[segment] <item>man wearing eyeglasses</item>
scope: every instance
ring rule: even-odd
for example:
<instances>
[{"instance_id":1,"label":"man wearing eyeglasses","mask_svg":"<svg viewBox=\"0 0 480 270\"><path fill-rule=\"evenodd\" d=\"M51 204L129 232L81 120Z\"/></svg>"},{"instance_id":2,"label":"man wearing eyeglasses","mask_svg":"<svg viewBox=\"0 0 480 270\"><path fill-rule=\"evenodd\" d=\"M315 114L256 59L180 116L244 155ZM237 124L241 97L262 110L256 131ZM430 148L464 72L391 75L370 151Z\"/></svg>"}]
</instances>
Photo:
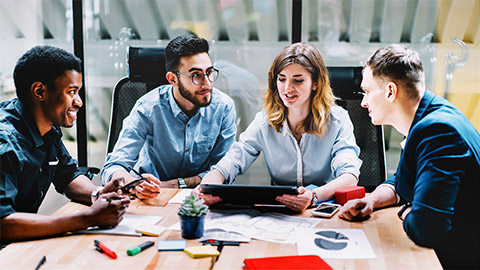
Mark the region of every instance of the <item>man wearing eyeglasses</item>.
<instances>
[{"instance_id":1,"label":"man wearing eyeglasses","mask_svg":"<svg viewBox=\"0 0 480 270\"><path fill-rule=\"evenodd\" d=\"M123 127L113 151L108 155L101 174L103 184L123 176L128 183L139 177L133 172L137 172L147 180L135 187L135 192L138 198L156 198L160 188L177 188L194 187L198 185L211 166L221 159L235 140L236 131L234 102L230 97L213 87L213 83L218 77L219 71L213 66L208 53L209 46L207 41L194 35L181 35L170 41L165 50L165 55L168 85L161 86L149 92L139 99L129 115L123 122Z\"/></svg>"}]
</instances>

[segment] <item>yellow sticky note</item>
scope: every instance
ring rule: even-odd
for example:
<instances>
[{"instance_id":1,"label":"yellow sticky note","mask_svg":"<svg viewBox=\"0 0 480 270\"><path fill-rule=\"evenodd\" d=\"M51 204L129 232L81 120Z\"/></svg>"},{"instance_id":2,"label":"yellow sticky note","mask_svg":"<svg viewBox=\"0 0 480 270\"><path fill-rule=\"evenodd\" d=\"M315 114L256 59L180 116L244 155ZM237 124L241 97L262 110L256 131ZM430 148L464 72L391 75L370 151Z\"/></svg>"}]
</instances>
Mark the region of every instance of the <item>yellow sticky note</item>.
<instances>
[{"instance_id":1,"label":"yellow sticky note","mask_svg":"<svg viewBox=\"0 0 480 270\"><path fill-rule=\"evenodd\" d=\"M217 248L210 245L205 245L201 246L194 246L185 248L184 251L186 253L193 258L198 258L212 256L216 256L220 255L220 253L217 249Z\"/></svg>"},{"instance_id":2,"label":"yellow sticky note","mask_svg":"<svg viewBox=\"0 0 480 270\"><path fill-rule=\"evenodd\" d=\"M166 229L166 227L162 226L145 223L143 223L141 224L135 228L135 231L141 233L145 235L152 236L158 236L163 233Z\"/></svg>"}]
</instances>

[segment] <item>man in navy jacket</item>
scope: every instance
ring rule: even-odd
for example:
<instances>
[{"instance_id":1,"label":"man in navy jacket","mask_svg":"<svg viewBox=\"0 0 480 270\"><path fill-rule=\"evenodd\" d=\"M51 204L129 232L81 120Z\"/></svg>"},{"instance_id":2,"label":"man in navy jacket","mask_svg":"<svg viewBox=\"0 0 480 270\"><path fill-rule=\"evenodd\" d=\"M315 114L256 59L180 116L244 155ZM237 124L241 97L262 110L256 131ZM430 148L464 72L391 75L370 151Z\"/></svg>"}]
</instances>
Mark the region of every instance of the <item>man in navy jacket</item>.
<instances>
[{"instance_id":1,"label":"man in navy jacket","mask_svg":"<svg viewBox=\"0 0 480 270\"><path fill-rule=\"evenodd\" d=\"M362 103L363 107L368 108L372 123L392 125L407 138L402 142L403 150L396 174L377 187L375 191L365 198L350 201L340 210L340 217L349 220L364 217L372 213L374 209L405 202L397 214L403 222L404 230L415 243L421 246L434 248L444 268L480 268L479 232L480 228L479 206L480 160L480 135L464 114L446 100L425 89L423 66L418 53L402 45L394 44L378 50L368 60L363 71L363 80L361 86L365 93Z\"/></svg>"}]
</instances>

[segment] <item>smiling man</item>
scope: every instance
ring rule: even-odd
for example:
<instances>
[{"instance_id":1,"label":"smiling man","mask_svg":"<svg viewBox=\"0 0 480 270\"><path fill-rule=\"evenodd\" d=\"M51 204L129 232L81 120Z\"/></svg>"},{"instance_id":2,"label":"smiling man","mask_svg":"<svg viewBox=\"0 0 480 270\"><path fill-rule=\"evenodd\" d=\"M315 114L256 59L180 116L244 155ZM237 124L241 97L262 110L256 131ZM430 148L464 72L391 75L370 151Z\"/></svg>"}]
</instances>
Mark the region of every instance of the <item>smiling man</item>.
<instances>
[{"instance_id":1,"label":"smiling man","mask_svg":"<svg viewBox=\"0 0 480 270\"><path fill-rule=\"evenodd\" d=\"M134 172L140 172L148 181L136 186L136 195L141 198L155 198L158 194L159 188L172 188L195 187L211 167L223 157L235 139L236 132L234 103L230 97L213 87L213 83L218 77L219 71L213 66L208 53L209 46L207 41L194 35L181 35L170 41L165 50L165 55L168 85L161 86L149 92L139 99L129 115L123 122L123 127L113 151L109 154L101 174L103 183L107 183L113 179L125 178L128 183L138 177Z\"/></svg>"},{"instance_id":2,"label":"smiling man","mask_svg":"<svg viewBox=\"0 0 480 270\"><path fill-rule=\"evenodd\" d=\"M480 210L480 135L463 113L446 100L425 89L425 79L422 64L418 53L402 45L394 44L378 50L369 58L364 68L361 86L365 93L361 105L368 109L372 122L377 125L384 124L391 125L406 137L396 174L380 185L369 195L362 199L352 200L346 203L339 213L340 217L349 220L366 217L376 209L400 203L404 203L400 209L398 215L408 236L418 245L433 248L445 269L460 268L478 269L480 265L479 252Z\"/></svg>"},{"instance_id":3,"label":"smiling man","mask_svg":"<svg viewBox=\"0 0 480 270\"><path fill-rule=\"evenodd\" d=\"M91 226L116 226L122 219L130 198L113 192L122 184L118 180L102 188L98 188L78 170L76 161L69 155L61 140L62 134L60 127L71 127L76 119L78 110L83 105L79 92L82 86L81 63L79 59L62 49L49 46L37 46L26 52L18 61L15 67L14 76L17 98L0 103L0 215L1 221L0 228L2 244L14 241L48 236L87 228ZM45 216L36 214L52 182L55 186L56 190L74 200L90 205L89 209L69 215ZM117 198L109 204L104 200L95 200L99 198Z\"/></svg>"}]
</instances>

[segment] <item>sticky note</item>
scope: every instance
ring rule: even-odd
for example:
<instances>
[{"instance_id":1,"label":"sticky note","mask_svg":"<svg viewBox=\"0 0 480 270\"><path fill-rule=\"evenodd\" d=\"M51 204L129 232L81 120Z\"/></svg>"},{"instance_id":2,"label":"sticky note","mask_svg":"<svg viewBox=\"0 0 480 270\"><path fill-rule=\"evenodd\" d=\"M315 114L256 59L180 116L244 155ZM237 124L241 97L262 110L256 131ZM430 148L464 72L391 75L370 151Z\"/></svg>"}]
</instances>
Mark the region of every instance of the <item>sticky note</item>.
<instances>
[{"instance_id":1,"label":"sticky note","mask_svg":"<svg viewBox=\"0 0 480 270\"><path fill-rule=\"evenodd\" d=\"M185 250L183 251L193 258L199 258L211 256L216 256L220 255L220 253L217 249L217 248L210 245L205 245L201 246L194 246L183 249Z\"/></svg>"},{"instance_id":2,"label":"sticky note","mask_svg":"<svg viewBox=\"0 0 480 270\"><path fill-rule=\"evenodd\" d=\"M152 236L158 236L163 233L166 229L166 227L158 225L150 224L146 223L143 223L138 226L136 226L135 231L141 233L145 235Z\"/></svg>"},{"instance_id":3,"label":"sticky note","mask_svg":"<svg viewBox=\"0 0 480 270\"><path fill-rule=\"evenodd\" d=\"M181 251L185 249L186 245L186 240L163 240L158 242L158 250L161 251Z\"/></svg>"}]
</instances>

